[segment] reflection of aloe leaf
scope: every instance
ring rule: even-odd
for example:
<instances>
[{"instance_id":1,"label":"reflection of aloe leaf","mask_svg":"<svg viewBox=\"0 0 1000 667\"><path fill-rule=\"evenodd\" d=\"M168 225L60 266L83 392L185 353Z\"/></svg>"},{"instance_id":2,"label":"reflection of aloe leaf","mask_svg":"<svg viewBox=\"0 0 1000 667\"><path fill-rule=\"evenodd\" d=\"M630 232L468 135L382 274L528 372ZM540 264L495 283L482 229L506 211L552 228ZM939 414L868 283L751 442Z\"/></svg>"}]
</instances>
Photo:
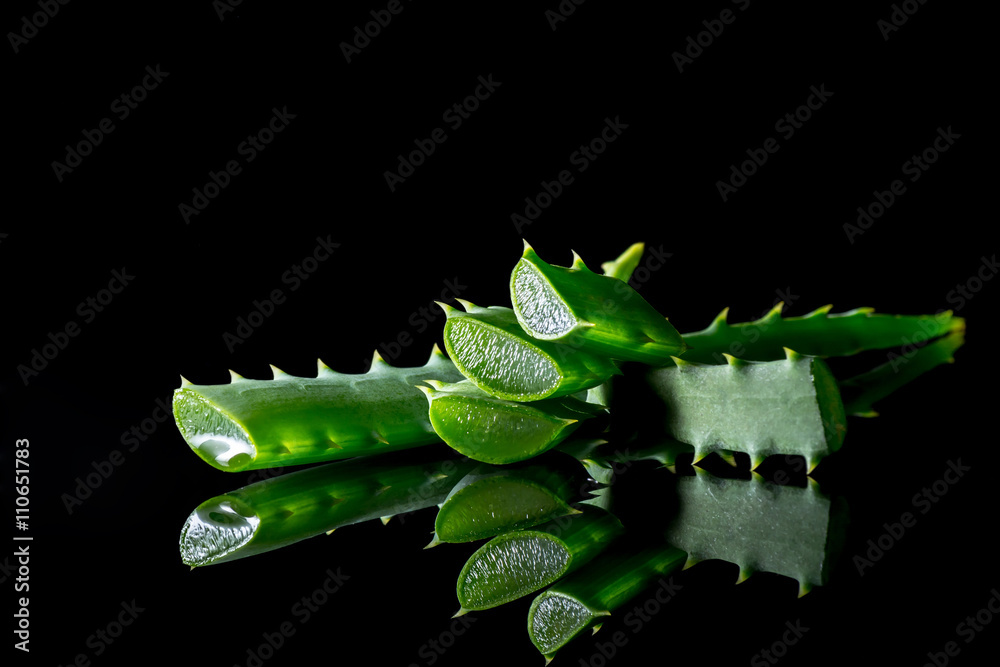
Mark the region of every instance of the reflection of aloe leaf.
<instances>
[{"instance_id":1,"label":"reflection of aloe leaf","mask_svg":"<svg viewBox=\"0 0 1000 667\"><path fill-rule=\"evenodd\" d=\"M516 402L493 397L469 381L446 383L426 380L431 387L417 387L428 397L430 422L438 436L459 453L478 461L494 464L506 464L531 458L548 450L570 435L583 421L606 411L605 407L588 403L573 396L564 396L529 402Z\"/></svg>"},{"instance_id":2,"label":"reflection of aloe leaf","mask_svg":"<svg viewBox=\"0 0 1000 667\"><path fill-rule=\"evenodd\" d=\"M436 346L426 364L418 368L393 368L376 353L370 370L363 374L339 374L320 362L317 378L294 377L274 368L274 380L249 380L234 373L231 384L195 385L185 381L174 393L173 406L176 423L184 439L201 458L218 469L233 472L244 470L320 462L391 451L440 441L428 421L426 400L414 385L429 379L459 381L462 377Z\"/></svg>"},{"instance_id":3,"label":"reflection of aloe leaf","mask_svg":"<svg viewBox=\"0 0 1000 667\"><path fill-rule=\"evenodd\" d=\"M355 459L319 466L256 483L211 499L198 506L186 521L180 536L181 560L192 566L215 564L266 552L347 525L441 504L451 488L476 465L465 458L432 456L425 452L406 452Z\"/></svg>"},{"instance_id":4,"label":"reflection of aloe leaf","mask_svg":"<svg viewBox=\"0 0 1000 667\"><path fill-rule=\"evenodd\" d=\"M751 362L728 357L729 363L720 365L696 364L677 359L678 366L649 371L644 378L663 414L661 432L695 447L695 461L718 449L747 452L755 469L766 456L777 454L805 456L811 471L821 458L839 449L846 429L845 417L837 385L826 364L821 359L786 350L786 359L763 362Z\"/></svg>"},{"instance_id":5,"label":"reflection of aloe leaf","mask_svg":"<svg viewBox=\"0 0 1000 667\"><path fill-rule=\"evenodd\" d=\"M605 511L592 507L585 507L582 513L558 518L532 529L508 532L493 538L471 556L461 571L456 588L458 598L462 608L460 612L492 608L536 591L587 563L623 533L623 527L617 518Z\"/></svg>"},{"instance_id":6,"label":"reflection of aloe leaf","mask_svg":"<svg viewBox=\"0 0 1000 667\"><path fill-rule=\"evenodd\" d=\"M649 586L655 579L664 577L679 569L685 563L687 553L668 544L636 550L619 549L603 553L585 567L562 579L534 599L528 614L528 629L531 640L539 651L549 659L562 647L589 628L593 627ZM672 590L661 594L670 597Z\"/></svg>"},{"instance_id":7,"label":"reflection of aloe leaf","mask_svg":"<svg viewBox=\"0 0 1000 667\"><path fill-rule=\"evenodd\" d=\"M694 452L694 446L668 438L661 438L652 444L637 445L635 442L624 445L603 440L573 440L563 443L557 447L557 451L564 453L580 461L592 479L601 484L609 484L613 482L616 470L625 470L637 461L655 461L674 472L679 455Z\"/></svg>"},{"instance_id":8,"label":"reflection of aloe leaf","mask_svg":"<svg viewBox=\"0 0 1000 667\"><path fill-rule=\"evenodd\" d=\"M845 412L850 415L863 416L877 416L873 404L936 366L954 361L954 352L964 344L964 327L917 349L901 354L891 354L887 362L869 371L847 379L839 384L844 397Z\"/></svg>"},{"instance_id":9,"label":"reflection of aloe leaf","mask_svg":"<svg viewBox=\"0 0 1000 667\"><path fill-rule=\"evenodd\" d=\"M504 532L533 527L560 516L580 512L569 507L576 494L578 476L559 466L534 465L517 468L485 466L479 467L464 477L452 490L438 511L435 523L435 536L429 547L441 542L467 542L489 538Z\"/></svg>"},{"instance_id":10,"label":"reflection of aloe leaf","mask_svg":"<svg viewBox=\"0 0 1000 667\"><path fill-rule=\"evenodd\" d=\"M720 559L737 564L740 569L740 582L756 571L776 573L796 579L799 583L801 596L814 586L825 584L843 541L846 524L846 505L840 500L832 501L820 492L816 483L810 479L806 488L767 483L757 474L750 481L719 478L696 468L696 476L677 479L678 513L667 528L666 537L668 542L687 552L692 562L710 559Z\"/></svg>"}]
</instances>

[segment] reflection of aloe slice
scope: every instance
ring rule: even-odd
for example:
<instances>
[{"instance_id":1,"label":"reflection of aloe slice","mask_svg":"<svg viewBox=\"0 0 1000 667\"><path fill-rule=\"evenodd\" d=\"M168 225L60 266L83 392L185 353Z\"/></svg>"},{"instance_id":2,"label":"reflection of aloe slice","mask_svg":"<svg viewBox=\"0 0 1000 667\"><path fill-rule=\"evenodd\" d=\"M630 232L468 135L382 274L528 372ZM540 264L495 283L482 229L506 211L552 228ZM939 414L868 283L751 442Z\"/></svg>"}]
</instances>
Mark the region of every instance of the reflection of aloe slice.
<instances>
[{"instance_id":1,"label":"reflection of aloe slice","mask_svg":"<svg viewBox=\"0 0 1000 667\"><path fill-rule=\"evenodd\" d=\"M847 379L839 384L844 397L845 412L850 415L865 416L877 416L873 404L936 366L954 361L954 353L964 342L964 321L963 326L952 333L915 350L902 354L890 355L889 361L869 371Z\"/></svg>"},{"instance_id":2,"label":"reflection of aloe slice","mask_svg":"<svg viewBox=\"0 0 1000 667\"><path fill-rule=\"evenodd\" d=\"M684 564L687 554L682 550L665 545L635 550L618 549L613 553L604 553L583 568L560 580L534 599L528 614L528 629L531 640L542 654L550 660L556 651L591 627L597 626L608 616L645 589L656 579L664 577L677 570ZM658 591L657 596L666 595L668 601L672 591ZM660 589L670 589L668 584Z\"/></svg>"},{"instance_id":3,"label":"reflection of aloe slice","mask_svg":"<svg viewBox=\"0 0 1000 667\"><path fill-rule=\"evenodd\" d=\"M311 468L253 484L209 500L198 506L186 521L180 536L181 560L192 566L215 564L266 552L347 525L432 506L442 502L452 487L476 465L461 457L431 457L425 452L408 452L354 459Z\"/></svg>"},{"instance_id":4,"label":"reflection of aloe slice","mask_svg":"<svg viewBox=\"0 0 1000 667\"><path fill-rule=\"evenodd\" d=\"M431 387L418 387L428 397L430 422L438 436L459 453L481 462L496 464L506 464L531 458L548 450L570 435L584 420L605 411L604 407L588 403L573 396L565 396L529 402L516 402L493 397L470 382L446 383L427 380Z\"/></svg>"},{"instance_id":5,"label":"reflection of aloe slice","mask_svg":"<svg viewBox=\"0 0 1000 667\"><path fill-rule=\"evenodd\" d=\"M452 490L438 511L435 523L435 536L429 547L442 542L468 542L492 537L504 532L533 527L560 516L579 513L568 505L577 493L576 478L570 471L544 465L533 465L519 468L481 466L462 479Z\"/></svg>"},{"instance_id":6,"label":"reflection of aloe slice","mask_svg":"<svg viewBox=\"0 0 1000 667\"><path fill-rule=\"evenodd\" d=\"M846 524L846 505L841 501L833 501L821 494L816 483L810 479L806 488L767 483L757 474L750 481L719 478L696 468L696 476L678 478L678 513L666 530L666 541L689 553L691 562L718 558L740 566L740 582L756 571L772 572L797 579L802 596L815 585L825 584L842 543Z\"/></svg>"},{"instance_id":7,"label":"reflection of aloe slice","mask_svg":"<svg viewBox=\"0 0 1000 667\"><path fill-rule=\"evenodd\" d=\"M533 529L508 532L493 538L471 556L461 571L456 588L462 612L492 608L537 591L591 560L623 532L622 524L612 515L594 507L586 507L582 513L556 519Z\"/></svg>"}]
</instances>

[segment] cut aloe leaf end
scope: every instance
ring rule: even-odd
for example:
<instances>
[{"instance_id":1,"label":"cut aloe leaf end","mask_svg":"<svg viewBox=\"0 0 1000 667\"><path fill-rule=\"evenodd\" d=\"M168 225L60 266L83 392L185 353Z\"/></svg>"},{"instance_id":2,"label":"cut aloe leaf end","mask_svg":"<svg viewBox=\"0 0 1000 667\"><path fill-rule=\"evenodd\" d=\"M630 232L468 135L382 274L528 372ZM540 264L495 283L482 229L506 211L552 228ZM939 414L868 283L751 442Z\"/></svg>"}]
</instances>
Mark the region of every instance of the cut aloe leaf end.
<instances>
[{"instance_id":1,"label":"cut aloe leaf end","mask_svg":"<svg viewBox=\"0 0 1000 667\"><path fill-rule=\"evenodd\" d=\"M681 569L687 558L685 551L666 545L618 550L614 553L603 553L583 568L562 579L535 598L528 613L528 631L533 644L547 659L551 659L558 650L577 637L594 627L644 590L655 580L669 575Z\"/></svg>"},{"instance_id":2,"label":"cut aloe leaf end","mask_svg":"<svg viewBox=\"0 0 1000 667\"><path fill-rule=\"evenodd\" d=\"M448 354L460 372L474 384L495 397L513 401L532 401L571 394L595 387L621 372L615 362L606 357L592 354L571 345L533 339L522 329L512 309L498 306L483 308L459 299L466 312L440 303L447 317L444 329L444 341Z\"/></svg>"},{"instance_id":3,"label":"cut aloe leaf end","mask_svg":"<svg viewBox=\"0 0 1000 667\"><path fill-rule=\"evenodd\" d=\"M275 368L273 380L250 380L233 373L230 384L196 385L184 380L173 396L173 412L179 431L195 454L214 467L228 472L320 462L401 449L440 441L428 420L426 399L414 386L429 379L457 382L463 377L436 346L427 363L422 367L398 368L390 366L376 353L370 370L363 374L340 374L319 361L317 378L294 377Z\"/></svg>"},{"instance_id":4,"label":"cut aloe leaf end","mask_svg":"<svg viewBox=\"0 0 1000 667\"><path fill-rule=\"evenodd\" d=\"M534 529L510 532L495 537L473 554L466 563L459 576L456 589L461 609L467 611L489 609L519 598L541 589L589 561L623 532L623 527L617 518L607 512L587 505L583 512L551 521Z\"/></svg>"},{"instance_id":5,"label":"cut aloe leaf end","mask_svg":"<svg viewBox=\"0 0 1000 667\"><path fill-rule=\"evenodd\" d=\"M510 283L511 299L518 322L525 331L535 339L570 343L590 352L621 360L638 361L655 365L669 364L671 356L682 354L687 347L678 331L626 282L617 278L592 272L578 256L571 268L553 266L541 259L526 242L523 256L512 271ZM624 271L632 264L626 258L621 266L612 269Z\"/></svg>"},{"instance_id":6,"label":"cut aloe leaf end","mask_svg":"<svg viewBox=\"0 0 1000 667\"><path fill-rule=\"evenodd\" d=\"M573 432L583 421L607 410L603 407L587 403L572 396L566 396L530 402L516 402L493 397L470 382L444 383L431 380L428 387L417 387L428 397L430 422L437 435L455 450L472 459L486 463L505 464L532 458L552 448Z\"/></svg>"}]
</instances>

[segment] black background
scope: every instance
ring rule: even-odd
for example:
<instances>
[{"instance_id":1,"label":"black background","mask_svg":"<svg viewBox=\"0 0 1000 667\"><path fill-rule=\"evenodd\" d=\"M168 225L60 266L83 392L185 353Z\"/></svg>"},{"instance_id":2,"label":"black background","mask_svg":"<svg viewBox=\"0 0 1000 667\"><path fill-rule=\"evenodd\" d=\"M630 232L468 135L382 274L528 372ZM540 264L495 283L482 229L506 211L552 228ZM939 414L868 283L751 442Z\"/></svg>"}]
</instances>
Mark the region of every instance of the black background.
<instances>
[{"instance_id":1,"label":"black background","mask_svg":"<svg viewBox=\"0 0 1000 667\"><path fill-rule=\"evenodd\" d=\"M995 397L988 341L999 286L992 281L961 302L952 291L976 277L996 251L995 212L987 206L988 127L974 113L986 103L984 17L941 3L926 3L885 40L877 22L889 19L894 6L703 2L675 8L587 1L553 29L545 13L558 4L409 3L348 63L340 47L386 3L338 3L333 7L248 0L223 15L207 0L196 3L69 3L16 50L6 43L8 176L0 244L3 285L3 507L13 515L13 440L30 439L31 654L14 651L16 663L70 664L80 653L96 664L135 664L162 657L195 664L244 665L267 634L289 620L297 630L265 664L303 664L305 660L401 665L543 664L523 627L530 598L484 613L441 655L424 647L450 628L455 578L472 545L422 550L433 524L433 509L396 521L358 525L269 554L190 572L176 553L179 527L198 502L245 484L249 474L227 475L198 462L169 420L131 452L122 435L155 414L184 376L200 384L228 381L228 367L254 379L270 377L269 362L293 374L311 375L318 357L341 372L363 372L375 346L395 365L418 365L440 338L441 314L420 315L432 300L459 296L483 305L508 304L507 279L526 237L549 262L568 266L574 249L594 268L638 240L671 255L639 288L682 332L703 328L726 305L735 321L759 317L783 294L795 295L785 312L798 316L826 303L906 314L954 308L969 321L968 341L953 366L938 369L884 402L877 420L852 420L845 447L815 473L827 489L845 495L853 512L843 564L829 584L798 600L791 579L761 574L736 587L736 566L706 562L674 578L684 589L637 633L617 619L557 657L562 665L605 664L594 642L628 639L607 664L748 664L797 620L810 629L779 664L922 664L952 640L962 649L954 664L979 664L1000 635L996 618L967 644L956 625L983 608L1000 581L995 569L994 433L985 428ZM917 523L862 576L851 561L905 511L917 512ZM440 126L449 137L393 192L383 174ZM897 178L907 191L852 244L843 227ZM771 136L781 148L724 202L716 184ZM222 337L276 288L287 297L245 342L229 350ZM565 168L575 179L531 224L518 229L510 218ZM233 158L243 171L188 222L178 208ZM81 330L26 386L18 369L72 320ZM924 515L911 499L958 460L972 469ZM147 66L170 73L125 120L114 115L111 102L141 82ZM69 514L63 498L117 448L125 461ZM725 9L736 17L681 73L672 58ZM52 168L107 116L116 127L61 181ZM329 567L351 577L305 624L292 607L322 585ZM277 107L295 116L251 164L238 151L239 144L267 125ZM608 118L628 126L582 174L569 156L599 135ZM932 144L940 127L960 136L915 183L902 164ZM341 245L295 290L281 277L315 249L319 236ZM812 85L832 95L790 138L775 130L775 122L807 101ZM500 84L456 130L441 116L473 92L481 75ZM98 655L92 636L132 600L145 611ZM106 287L115 269L135 277L90 323L77 306ZM39 5L21 1L5 6L3 32L19 32ZM7 609L15 608L14 576L4 572ZM639 470L632 495L661 478ZM649 487L648 521L663 516Z\"/></svg>"}]
</instances>

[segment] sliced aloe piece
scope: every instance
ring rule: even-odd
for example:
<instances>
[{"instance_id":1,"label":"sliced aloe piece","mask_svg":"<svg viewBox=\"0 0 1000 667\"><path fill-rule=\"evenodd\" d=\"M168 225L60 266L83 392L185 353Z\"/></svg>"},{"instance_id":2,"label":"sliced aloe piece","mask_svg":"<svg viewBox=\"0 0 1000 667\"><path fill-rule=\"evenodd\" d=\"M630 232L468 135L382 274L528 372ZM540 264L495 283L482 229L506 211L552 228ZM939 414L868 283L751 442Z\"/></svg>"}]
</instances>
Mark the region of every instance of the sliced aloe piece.
<instances>
[{"instance_id":1,"label":"sliced aloe piece","mask_svg":"<svg viewBox=\"0 0 1000 667\"><path fill-rule=\"evenodd\" d=\"M419 451L364 457L314 467L256 483L210 499L198 506L186 520L180 535L180 550L182 561L193 567L221 563L270 551L343 526L433 506L442 502L455 484L477 464L455 454L442 458L439 452Z\"/></svg>"},{"instance_id":2,"label":"sliced aloe piece","mask_svg":"<svg viewBox=\"0 0 1000 667\"><path fill-rule=\"evenodd\" d=\"M665 544L638 549L616 549L611 553L603 553L583 568L560 580L534 599L528 614L528 629L531 640L539 651L550 661L558 650L589 629L600 625L604 619L646 589L657 579L661 579L680 569L686 561L687 555L684 551Z\"/></svg>"},{"instance_id":3,"label":"sliced aloe piece","mask_svg":"<svg viewBox=\"0 0 1000 667\"><path fill-rule=\"evenodd\" d=\"M493 397L470 382L448 383L428 381L429 387L417 387L425 393L429 402L429 416L432 427L441 439L458 452L475 460L487 463L503 464L521 461L538 455L555 446L573 432L581 421L607 411L603 406L593 405L572 396L565 396L530 402L516 402Z\"/></svg>"},{"instance_id":4,"label":"sliced aloe piece","mask_svg":"<svg viewBox=\"0 0 1000 667\"><path fill-rule=\"evenodd\" d=\"M426 399L414 385L429 379L458 382L462 377L436 346L425 366L402 369L390 366L376 353L370 370L363 374L340 374L319 361L317 378L294 377L273 367L274 380L250 380L233 373L231 384L196 385L182 379L182 386L175 391L173 399L174 418L182 436L196 454L213 467L228 472L320 462L402 449L440 441L428 420Z\"/></svg>"},{"instance_id":5,"label":"sliced aloe piece","mask_svg":"<svg viewBox=\"0 0 1000 667\"><path fill-rule=\"evenodd\" d=\"M647 373L646 380L661 407L663 429L666 435L694 446L696 462L713 450L743 451L749 455L754 469L768 456L778 454L805 456L811 471L823 457L839 449L846 430L846 421L837 384L824 361L816 357L806 356L787 350L785 359L765 362L749 362L729 357L726 365L694 364L676 358L677 366L653 370Z\"/></svg>"},{"instance_id":6,"label":"sliced aloe piece","mask_svg":"<svg viewBox=\"0 0 1000 667\"><path fill-rule=\"evenodd\" d=\"M581 479L568 468L548 464L499 468L491 466L480 466L471 472L454 487L439 509L435 522L435 534L430 546L443 542L458 543L490 538L502 533L533 527L561 516L580 513L570 506L581 487Z\"/></svg>"},{"instance_id":7,"label":"sliced aloe piece","mask_svg":"<svg viewBox=\"0 0 1000 667\"><path fill-rule=\"evenodd\" d=\"M462 312L446 304L440 304L448 318L444 327L444 341L449 356L461 373L477 386L493 396L512 401L532 401L571 394L595 387L621 372L613 361L606 357L592 354L570 345L534 339L521 328L512 309L498 306L483 308L459 299L466 310Z\"/></svg>"},{"instance_id":8,"label":"sliced aloe piece","mask_svg":"<svg viewBox=\"0 0 1000 667\"><path fill-rule=\"evenodd\" d=\"M669 364L671 356L682 354L686 346L677 330L627 283L615 277L592 272L577 255L571 268L554 266L541 259L526 242L523 255L512 271L510 282L511 299L518 322L529 335L540 340L568 342L594 353L622 360L637 361L655 365Z\"/></svg>"},{"instance_id":9,"label":"sliced aloe piece","mask_svg":"<svg viewBox=\"0 0 1000 667\"><path fill-rule=\"evenodd\" d=\"M469 558L459 576L456 589L462 613L467 611L489 609L537 591L590 561L624 531L619 520L606 511L590 506L585 506L582 513L563 517L529 530L514 531L497 536L488 542Z\"/></svg>"},{"instance_id":10,"label":"sliced aloe piece","mask_svg":"<svg viewBox=\"0 0 1000 667\"><path fill-rule=\"evenodd\" d=\"M666 541L689 553L690 563L710 559L719 559L737 564L740 568L739 583L756 571L776 573L798 580L801 597L814 586L826 584L832 567L842 547L847 519L846 504L840 499L833 501L819 491L818 484L809 477L806 488L768 483L755 473L751 480L723 479L695 467L696 476L677 478L678 511L665 533Z\"/></svg>"}]
</instances>

